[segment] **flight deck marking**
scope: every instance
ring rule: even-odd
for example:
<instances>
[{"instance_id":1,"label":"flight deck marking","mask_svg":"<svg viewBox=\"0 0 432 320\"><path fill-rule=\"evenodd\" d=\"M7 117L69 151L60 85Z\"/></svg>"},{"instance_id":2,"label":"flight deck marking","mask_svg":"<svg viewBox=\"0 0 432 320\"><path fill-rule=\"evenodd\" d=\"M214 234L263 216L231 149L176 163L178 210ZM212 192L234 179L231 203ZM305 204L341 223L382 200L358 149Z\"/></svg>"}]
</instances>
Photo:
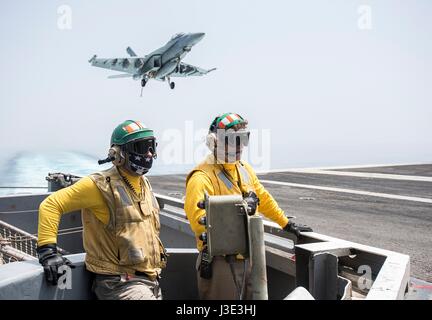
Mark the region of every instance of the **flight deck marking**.
<instances>
[{"instance_id":1,"label":"flight deck marking","mask_svg":"<svg viewBox=\"0 0 432 320\"><path fill-rule=\"evenodd\" d=\"M266 171L261 172L257 171L255 172L262 174L266 173L289 172L295 170L335 170L358 169L373 168L390 167L413 166L428 165L432 165L432 163L418 163L414 162L412 163L404 163L382 164L377 164L357 165L335 166L320 167L298 168L278 169L274 169Z\"/></svg>"},{"instance_id":2,"label":"flight deck marking","mask_svg":"<svg viewBox=\"0 0 432 320\"><path fill-rule=\"evenodd\" d=\"M289 170L283 170L278 172L285 173L296 173L319 174L330 175L347 176L365 178L389 179L394 180L416 181L425 182L432 182L432 177L426 176L418 176L406 175L392 174L376 173L360 172L338 171L323 170L309 169L293 169Z\"/></svg>"},{"instance_id":3,"label":"flight deck marking","mask_svg":"<svg viewBox=\"0 0 432 320\"><path fill-rule=\"evenodd\" d=\"M260 178L260 182L263 183L278 185L288 186L301 188L314 189L328 191L346 193L362 195L392 199L418 202L427 203L432 203L432 199L426 198L408 196L398 195L383 193L373 192L358 190L330 187L311 185L293 183L276 181L270 180L261 180Z\"/></svg>"}]
</instances>

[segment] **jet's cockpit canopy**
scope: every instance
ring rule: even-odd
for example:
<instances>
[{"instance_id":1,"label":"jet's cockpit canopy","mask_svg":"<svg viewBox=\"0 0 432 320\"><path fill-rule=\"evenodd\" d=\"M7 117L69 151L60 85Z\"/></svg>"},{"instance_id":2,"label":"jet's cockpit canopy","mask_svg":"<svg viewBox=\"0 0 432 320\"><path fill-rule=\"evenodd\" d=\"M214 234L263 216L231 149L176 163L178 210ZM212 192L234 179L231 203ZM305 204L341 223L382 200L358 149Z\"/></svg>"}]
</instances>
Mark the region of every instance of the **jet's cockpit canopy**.
<instances>
[{"instance_id":1,"label":"jet's cockpit canopy","mask_svg":"<svg viewBox=\"0 0 432 320\"><path fill-rule=\"evenodd\" d=\"M186 34L183 32L182 33L178 33L172 36L171 40L174 40L181 37L182 36Z\"/></svg>"}]
</instances>

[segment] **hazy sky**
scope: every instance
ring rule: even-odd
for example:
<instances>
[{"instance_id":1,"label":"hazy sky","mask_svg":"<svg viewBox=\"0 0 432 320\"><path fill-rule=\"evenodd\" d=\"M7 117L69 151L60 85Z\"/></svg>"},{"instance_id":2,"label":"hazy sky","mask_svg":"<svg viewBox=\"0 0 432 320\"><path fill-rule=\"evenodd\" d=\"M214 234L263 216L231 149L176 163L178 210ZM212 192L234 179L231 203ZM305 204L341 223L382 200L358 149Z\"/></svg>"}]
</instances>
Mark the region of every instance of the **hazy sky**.
<instances>
[{"instance_id":1,"label":"hazy sky","mask_svg":"<svg viewBox=\"0 0 432 320\"><path fill-rule=\"evenodd\" d=\"M139 119L156 131L162 151L174 129L184 135L187 126L192 123L194 131L208 127L215 115L228 111L236 112L248 119L252 129L268 131L271 136L266 145L273 168L376 163L431 162L432 158L432 18L432 4L431 0L417 1L350 1L346 0L318 1L188 1L3 1L0 13L0 133L3 152L28 150L78 150L102 157L106 153L112 129L125 119ZM108 80L107 76L117 72L90 67L88 60L94 53L101 57L126 57L125 47L130 46L141 56L167 43L172 34L182 32L206 32L205 38L193 48L183 61L205 68L218 67L217 71L202 77L177 79L175 90L170 90L165 82L150 81L144 90L144 98L139 98L140 82L127 79ZM58 26L60 15L57 10L63 4L71 7L71 29L62 30ZM161 152L160 162L167 161L168 153ZM258 143L257 134L252 142ZM184 155L184 162L191 161Z\"/></svg>"}]
</instances>

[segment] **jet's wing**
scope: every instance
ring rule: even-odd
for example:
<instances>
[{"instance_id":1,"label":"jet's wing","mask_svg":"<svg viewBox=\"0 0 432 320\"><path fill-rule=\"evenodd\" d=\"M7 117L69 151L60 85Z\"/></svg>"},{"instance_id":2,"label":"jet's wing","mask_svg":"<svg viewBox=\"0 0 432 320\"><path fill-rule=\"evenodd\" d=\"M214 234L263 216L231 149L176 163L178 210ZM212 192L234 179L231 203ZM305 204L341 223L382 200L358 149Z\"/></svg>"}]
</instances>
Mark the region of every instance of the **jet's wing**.
<instances>
[{"instance_id":1,"label":"jet's wing","mask_svg":"<svg viewBox=\"0 0 432 320\"><path fill-rule=\"evenodd\" d=\"M134 57L122 58L112 58L108 59L102 58L98 58L95 54L88 62L93 66L113 70L122 72L135 75L143 65L145 61L145 58Z\"/></svg>"},{"instance_id":2,"label":"jet's wing","mask_svg":"<svg viewBox=\"0 0 432 320\"><path fill-rule=\"evenodd\" d=\"M206 74L212 71L216 70L216 68L214 68L207 70L191 65L187 64L183 62L180 62L178 66L176 68L173 73L170 74L171 77L180 77L197 76L201 76Z\"/></svg>"}]
</instances>

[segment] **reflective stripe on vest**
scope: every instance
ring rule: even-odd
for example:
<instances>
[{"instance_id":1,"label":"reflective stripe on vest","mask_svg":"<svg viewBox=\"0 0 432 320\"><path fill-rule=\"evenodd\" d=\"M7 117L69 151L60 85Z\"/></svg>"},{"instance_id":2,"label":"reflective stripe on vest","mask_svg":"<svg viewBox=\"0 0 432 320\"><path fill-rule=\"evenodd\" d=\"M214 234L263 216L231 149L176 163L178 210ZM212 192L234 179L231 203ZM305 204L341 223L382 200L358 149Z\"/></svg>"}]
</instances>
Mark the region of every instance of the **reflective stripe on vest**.
<instances>
[{"instance_id":1,"label":"reflective stripe on vest","mask_svg":"<svg viewBox=\"0 0 432 320\"><path fill-rule=\"evenodd\" d=\"M248 173L244 166L240 164L238 167L239 167L239 171L241 175L242 183L246 183L249 184L250 182L249 174Z\"/></svg>"},{"instance_id":2,"label":"reflective stripe on vest","mask_svg":"<svg viewBox=\"0 0 432 320\"><path fill-rule=\"evenodd\" d=\"M124 187L118 184L117 189L120 195L122 202L122 203L124 206L128 206L132 205L132 203L130 197L128 196Z\"/></svg>"},{"instance_id":3,"label":"reflective stripe on vest","mask_svg":"<svg viewBox=\"0 0 432 320\"><path fill-rule=\"evenodd\" d=\"M227 178L226 174L222 171L220 171L218 175L219 179L224 182L225 186L229 189L232 189L233 187L233 185L231 181Z\"/></svg>"},{"instance_id":4,"label":"reflective stripe on vest","mask_svg":"<svg viewBox=\"0 0 432 320\"><path fill-rule=\"evenodd\" d=\"M242 164L238 166L239 170L242 184L248 184L250 183L250 179L249 175L247 171ZM219 179L224 182L225 186L229 189L232 189L233 185L232 183L226 175L224 171L222 170L221 170L218 175Z\"/></svg>"}]
</instances>

